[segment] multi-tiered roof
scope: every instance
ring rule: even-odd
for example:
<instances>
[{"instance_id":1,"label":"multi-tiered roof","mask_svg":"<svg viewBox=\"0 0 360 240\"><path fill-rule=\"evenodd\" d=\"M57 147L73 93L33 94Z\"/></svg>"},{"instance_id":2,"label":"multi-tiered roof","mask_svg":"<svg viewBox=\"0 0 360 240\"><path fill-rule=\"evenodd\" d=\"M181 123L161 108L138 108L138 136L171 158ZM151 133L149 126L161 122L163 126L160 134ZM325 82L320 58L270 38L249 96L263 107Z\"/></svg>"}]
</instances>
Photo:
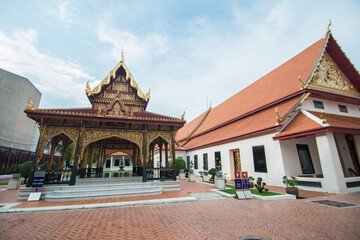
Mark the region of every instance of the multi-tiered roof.
<instances>
[{"instance_id":1,"label":"multi-tiered roof","mask_svg":"<svg viewBox=\"0 0 360 240\"><path fill-rule=\"evenodd\" d=\"M39 120L42 118L53 118L92 121L124 122L129 123L138 123L182 126L185 122L183 118L181 119L162 115L146 111L147 106L150 98L150 90L145 94L143 93L125 64L123 54L121 60L97 86L91 89L89 82L86 83L86 94L93 107L88 108L53 109L33 109L29 99L29 106L25 111L28 115L35 120Z\"/></svg>"}]
</instances>

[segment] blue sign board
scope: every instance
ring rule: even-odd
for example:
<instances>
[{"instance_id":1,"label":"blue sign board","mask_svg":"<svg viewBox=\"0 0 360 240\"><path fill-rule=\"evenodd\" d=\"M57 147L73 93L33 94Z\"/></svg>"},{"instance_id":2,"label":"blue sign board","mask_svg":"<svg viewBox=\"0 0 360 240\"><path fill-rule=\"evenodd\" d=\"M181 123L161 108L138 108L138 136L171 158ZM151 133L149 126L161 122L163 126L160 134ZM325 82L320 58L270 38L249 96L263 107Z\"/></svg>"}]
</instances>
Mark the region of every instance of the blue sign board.
<instances>
[{"instance_id":1,"label":"blue sign board","mask_svg":"<svg viewBox=\"0 0 360 240\"><path fill-rule=\"evenodd\" d=\"M247 178L243 179L242 180L242 189L250 189L250 186L249 179Z\"/></svg>"},{"instance_id":2,"label":"blue sign board","mask_svg":"<svg viewBox=\"0 0 360 240\"><path fill-rule=\"evenodd\" d=\"M43 186L45 175L45 171L36 171L34 174L32 186L33 191L38 192Z\"/></svg>"},{"instance_id":3,"label":"blue sign board","mask_svg":"<svg viewBox=\"0 0 360 240\"><path fill-rule=\"evenodd\" d=\"M242 183L242 179L235 179L235 188L238 189L243 189Z\"/></svg>"}]
</instances>

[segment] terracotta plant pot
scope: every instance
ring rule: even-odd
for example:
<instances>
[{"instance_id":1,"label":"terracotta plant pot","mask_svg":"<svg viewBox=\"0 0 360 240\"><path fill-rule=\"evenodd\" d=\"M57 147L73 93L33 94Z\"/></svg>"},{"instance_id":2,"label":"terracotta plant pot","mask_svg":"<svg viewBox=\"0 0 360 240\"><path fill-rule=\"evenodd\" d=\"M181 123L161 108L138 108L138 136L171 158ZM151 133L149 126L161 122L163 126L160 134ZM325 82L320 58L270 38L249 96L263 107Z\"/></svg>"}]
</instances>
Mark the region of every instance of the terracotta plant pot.
<instances>
[{"instance_id":1,"label":"terracotta plant pot","mask_svg":"<svg viewBox=\"0 0 360 240\"><path fill-rule=\"evenodd\" d=\"M289 194L295 195L297 198L299 195L299 189L294 187L287 187L286 189L286 193Z\"/></svg>"}]
</instances>

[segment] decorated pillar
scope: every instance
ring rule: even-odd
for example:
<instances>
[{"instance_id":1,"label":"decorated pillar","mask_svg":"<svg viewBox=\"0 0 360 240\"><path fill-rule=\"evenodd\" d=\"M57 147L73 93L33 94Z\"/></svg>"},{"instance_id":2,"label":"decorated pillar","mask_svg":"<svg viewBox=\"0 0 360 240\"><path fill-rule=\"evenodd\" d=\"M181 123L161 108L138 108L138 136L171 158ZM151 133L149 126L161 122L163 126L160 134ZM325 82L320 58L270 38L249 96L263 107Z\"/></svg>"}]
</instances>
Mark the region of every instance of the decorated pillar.
<instances>
[{"instance_id":1,"label":"decorated pillar","mask_svg":"<svg viewBox=\"0 0 360 240\"><path fill-rule=\"evenodd\" d=\"M160 161L160 169L162 166L163 161L162 156L162 149L163 143L161 142L159 143L159 147Z\"/></svg>"},{"instance_id":2,"label":"decorated pillar","mask_svg":"<svg viewBox=\"0 0 360 240\"><path fill-rule=\"evenodd\" d=\"M74 162L71 177L69 185L75 185L79 162L80 161L83 148L83 143L85 136L85 130L82 121L80 132L79 130L78 138L76 142L76 146L75 151Z\"/></svg>"},{"instance_id":3,"label":"decorated pillar","mask_svg":"<svg viewBox=\"0 0 360 240\"><path fill-rule=\"evenodd\" d=\"M147 128L146 128L143 133L143 137L142 150L142 155L143 171L143 182L146 182L146 170L147 166L146 165L148 164L146 164L148 152L147 139Z\"/></svg>"},{"instance_id":4,"label":"decorated pillar","mask_svg":"<svg viewBox=\"0 0 360 240\"><path fill-rule=\"evenodd\" d=\"M50 156L47 166L47 170L50 170L51 166L54 156L56 147L58 143L57 139L55 138L54 137L51 141L51 149Z\"/></svg>"},{"instance_id":5,"label":"decorated pillar","mask_svg":"<svg viewBox=\"0 0 360 240\"><path fill-rule=\"evenodd\" d=\"M168 168L169 167L168 160L168 144L166 141L164 145L165 145L165 167Z\"/></svg>"},{"instance_id":6,"label":"decorated pillar","mask_svg":"<svg viewBox=\"0 0 360 240\"><path fill-rule=\"evenodd\" d=\"M83 157L81 159L81 165L80 174L80 178L85 178L86 172L86 167L88 159L89 149L89 147L86 147L85 152L84 150Z\"/></svg>"},{"instance_id":7,"label":"decorated pillar","mask_svg":"<svg viewBox=\"0 0 360 240\"><path fill-rule=\"evenodd\" d=\"M171 156L173 171L173 180L176 180L176 170L175 155L175 136L176 132L175 131L172 135L171 142Z\"/></svg>"}]
</instances>

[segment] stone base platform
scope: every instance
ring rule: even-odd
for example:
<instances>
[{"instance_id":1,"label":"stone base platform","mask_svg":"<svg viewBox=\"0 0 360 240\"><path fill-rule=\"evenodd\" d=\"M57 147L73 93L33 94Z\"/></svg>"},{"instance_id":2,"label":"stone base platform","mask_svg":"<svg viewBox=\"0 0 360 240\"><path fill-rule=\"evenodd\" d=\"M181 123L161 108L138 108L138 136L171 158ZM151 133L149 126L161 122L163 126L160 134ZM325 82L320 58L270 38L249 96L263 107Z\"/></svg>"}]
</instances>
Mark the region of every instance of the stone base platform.
<instances>
[{"instance_id":1,"label":"stone base platform","mask_svg":"<svg viewBox=\"0 0 360 240\"><path fill-rule=\"evenodd\" d=\"M131 182L117 182L117 183L106 181L102 181L98 180L92 183L82 184L77 182L77 185L72 186L64 185L51 185L43 187L41 199L44 199L48 202L58 202L77 201L103 199L124 198L134 197L153 196L162 194L163 192L176 191L180 191L180 181L165 181L143 182L129 181ZM22 187L20 191L18 200L27 200L32 188Z\"/></svg>"}]
</instances>

